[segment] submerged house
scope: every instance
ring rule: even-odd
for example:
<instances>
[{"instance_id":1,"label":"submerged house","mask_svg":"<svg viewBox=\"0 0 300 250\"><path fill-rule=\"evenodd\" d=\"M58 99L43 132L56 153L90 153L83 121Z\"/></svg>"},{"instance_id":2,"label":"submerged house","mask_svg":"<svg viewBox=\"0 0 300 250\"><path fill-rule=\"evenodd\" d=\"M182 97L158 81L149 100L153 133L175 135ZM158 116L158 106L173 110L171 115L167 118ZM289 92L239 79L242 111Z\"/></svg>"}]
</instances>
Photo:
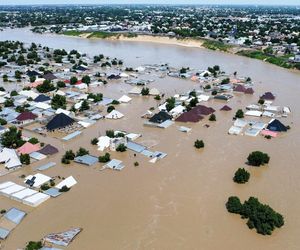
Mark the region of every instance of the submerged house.
<instances>
[{"instance_id":1,"label":"submerged house","mask_svg":"<svg viewBox=\"0 0 300 250\"><path fill-rule=\"evenodd\" d=\"M275 95L274 95L270 92L265 92L260 98L264 100L275 100Z\"/></svg>"},{"instance_id":2,"label":"submerged house","mask_svg":"<svg viewBox=\"0 0 300 250\"><path fill-rule=\"evenodd\" d=\"M276 132L285 132L287 131L287 127L278 120L277 119L273 119L268 125L267 128L268 130Z\"/></svg>"},{"instance_id":3,"label":"submerged house","mask_svg":"<svg viewBox=\"0 0 300 250\"><path fill-rule=\"evenodd\" d=\"M37 115L32 113L33 112L22 112L18 117L17 115L16 119L18 123L24 123L22 124L27 123L33 121L38 117Z\"/></svg>"},{"instance_id":4,"label":"submerged house","mask_svg":"<svg viewBox=\"0 0 300 250\"><path fill-rule=\"evenodd\" d=\"M160 112L152 116L149 120L149 122L153 123L157 123L159 124L168 120L171 120L172 118L172 116L168 114L168 113L164 111L160 111Z\"/></svg>"},{"instance_id":5,"label":"submerged house","mask_svg":"<svg viewBox=\"0 0 300 250\"><path fill-rule=\"evenodd\" d=\"M14 149L4 148L0 151L0 163L3 163L7 169L11 169L19 167L23 166L22 165L16 152Z\"/></svg>"},{"instance_id":6,"label":"submerged house","mask_svg":"<svg viewBox=\"0 0 300 250\"><path fill-rule=\"evenodd\" d=\"M75 122L75 120L63 113L60 113L53 117L51 121L50 120L46 126L47 130L52 131L58 129L67 127L71 125Z\"/></svg>"}]
</instances>

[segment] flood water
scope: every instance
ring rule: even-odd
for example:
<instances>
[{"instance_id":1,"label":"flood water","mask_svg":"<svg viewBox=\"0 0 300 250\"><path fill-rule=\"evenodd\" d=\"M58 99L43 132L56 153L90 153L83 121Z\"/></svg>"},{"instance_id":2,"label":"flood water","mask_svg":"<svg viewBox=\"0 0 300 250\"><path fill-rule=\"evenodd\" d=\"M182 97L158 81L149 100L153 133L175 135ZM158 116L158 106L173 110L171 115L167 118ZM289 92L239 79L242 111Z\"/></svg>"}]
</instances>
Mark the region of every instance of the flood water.
<instances>
[{"instance_id":1,"label":"flood water","mask_svg":"<svg viewBox=\"0 0 300 250\"><path fill-rule=\"evenodd\" d=\"M255 60L203 49L147 43L93 40L53 35L44 35L34 34L26 29L0 31L0 40L18 40L28 43L34 42L53 48L76 49L81 52L93 55L101 53L124 60L126 66L136 66L148 63L167 63L176 67L187 66L200 69L205 69L216 64L229 73L237 71L239 75L249 76L253 79L255 92L254 96L235 95L228 105L234 109L230 112L221 112L222 102L210 101L206 104L216 109L217 122L211 123L206 119L196 124L186 124L193 129L187 134L178 131L178 123L166 129L144 127L140 116L149 108L158 104L152 97L134 97L131 104L123 104L116 108L124 114L125 118L116 121L102 120L84 131L82 135L72 141L63 143L55 138L38 138L59 148L61 152L47 160L58 162L56 166L42 173L51 176L73 176L79 182L69 192L57 198L52 198L35 209L0 196L0 208L18 207L28 212L27 216L2 245L3 249L11 250L23 247L30 240L38 240L48 233L63 231L72 227L82 227L83 230L67 249L74 250L122 249L126 250L139 249L261 249L268 250L299 249L300 217L300 172L299 168L300 128L300 74ZM59 160L66 149L76 150L81 146L88 148L91 154L102 155L90 143L91 139L104 133L108 129L116 129L143 134L138 142L154 145L153 149L165 152L169 155L155 164L148 163L148 158L128 152L124 153L112 153L112 157L122 160L126 167L120 172L108 171L99 171L100 166L90 167L74 164L62 166ZM275 139L267 140L262 137L234 136L227 135L235 111L257 101L258 96L267 91L271 91L277 95L275 105L290 106L293 115L281 120L287 125L291 125L291 130ZM280 229L275 230L271 236L262 236L248 229L245 220L227 212L225 203L230 195L238 195L242 201L250 196L256 196L263 202L268 204L285 217L285 225ZM172 94L194 88L199 88L199 84L188 81L170 78L158 79L148 87L156 87L164 93ZM269 154L271 158L269 165L259 168L251 168L245 165L248 154L255 150L261 150ZM97 89L107 96L119 97L132 87L122 83L112 83ZM234 172L239 167L246 167L251 173L250 181L244 185L235 184L232 180ZM21 183L20 174L30 174L43 161L0 178L1 182L9 180ZM195 150L193 144L196 139L203 139L206 147L201 151ZM140 162L138 167L132 166L135 161ZM204 124L210 124L210 128L204 128Z\"/></svg>"}]
</instances>

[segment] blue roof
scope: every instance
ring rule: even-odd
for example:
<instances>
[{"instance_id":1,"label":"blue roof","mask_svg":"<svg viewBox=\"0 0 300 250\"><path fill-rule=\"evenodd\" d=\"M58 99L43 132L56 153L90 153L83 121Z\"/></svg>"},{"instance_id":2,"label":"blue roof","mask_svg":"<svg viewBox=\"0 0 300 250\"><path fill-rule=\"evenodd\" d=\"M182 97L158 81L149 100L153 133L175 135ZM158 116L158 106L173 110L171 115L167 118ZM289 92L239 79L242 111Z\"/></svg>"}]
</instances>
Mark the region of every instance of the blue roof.
<instances>
[{"instance_id":1,"label":"blue roof","mask_svg":"<svg viewBox=\"0 0 300 250\"><path fill-rule=\"evenodd\" d=\"M146 149L146 147L142 145L129 141L126 146L127 146L127 148L135 152L140 153Z\"/></svg>"},{"instance_id":2,"label":"blue roof","mask_svg":"<svg viewBox=\"0 0 300 250\"><path fill-rule=\"evenodd\" d=\"M83 155L85 156L81 156L75 157L74 161L78 163L83 164L90 166L91 166L97 163L98 162L98 158L94 156L88 155Z\"/></svg>"},{"instance_id":3,"label":"blue roof","mask_svg":"<svg viewBox=\"0 0 300 250\"><path fill-rule=\"evenodd\" d=\"M62 194L57 188L51 188L49 189L44 191L43 193L44 193L51 196L52 197L57 197Z\"/></svg>"},{"instance_id":4,"label":"blue roof","mask_svg":"<svg viewBox=\"0 0 300 250\"><path fill-rule=\"evenodd\" d=\"M6 239L10 232L9 230L5 229L0 227L0 239Z\"/></svg>"},{"instance_id":5,"label":"blue roof","mask_svg":"<svg viewBox=\"0 0 300 250\"><path fill-rule=\"evenodd\" d=\"M41 94L35 98L34 101L37 102L43 102L51 100L49 99L51 98L43 94Z\"/></svg>"},{"instance_id":6,"label":"blue roof","mask_svg":"<svg viewBox=\"0 0 300 250\"><path fill-rule=\"evenodd\" d=\"M70 140L74 138L82 133L81 131L76 131L62 138L65 142L66 141Z\"/></svg>"},{"instance_id":7,"label":"blue roof","mask_svg":"<svg viewBox=\"0 0 300 250\"><path fill-rule=\"evenodd\" d=\"M101 102L99 102L99 105L104 105L104 106L112 103L113 101L113 99L105 97L104 96Z\"/></svg>"},{"instance_id":8,"label":"blue roof","mask_svg":"<svg viewBox=\"0 0 300 250\"><path fill-rule=\"evenodd\" d=\"M19 224L22 220L25 217L26 213L16 208L12 208L3 216L7 219L11 221L16 224Z\"/></svg>"},{"instance_id":9,"label":"blue roof","mask_svg":"<svg viewBox=\"0 0 300 250\"><path fill-rule=\"evenodd\" d=\"M54 162L50 162L37 168L37 170L41 171L46 170L56 165L56 163Z\"/></svg>"}]
</instances>

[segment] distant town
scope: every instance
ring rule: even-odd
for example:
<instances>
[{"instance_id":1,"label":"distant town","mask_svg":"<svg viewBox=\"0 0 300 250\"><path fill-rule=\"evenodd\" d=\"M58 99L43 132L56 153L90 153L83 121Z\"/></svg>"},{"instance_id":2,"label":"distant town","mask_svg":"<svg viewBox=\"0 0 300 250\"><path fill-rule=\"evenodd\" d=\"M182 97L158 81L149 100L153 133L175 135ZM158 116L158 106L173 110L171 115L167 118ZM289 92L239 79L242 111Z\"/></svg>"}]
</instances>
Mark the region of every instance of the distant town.
<instances>
[{"instance_id":1,"label":"distant town","mask_svg":"<svg viewBox=\"0 0 300 250\"><path fill-rule=\"evenodd\" d=\"M70 35L77 35L89 33L90 37L106 38L120 34L130 37L138 35L145 35L166 36L181 39L185 38L200 39L205 39L203 46L210 49L232 52L245 56L262 60L283 67L300 69L300 8L291 7L249 6L182 6L128 5L96 6L92 5L80 6L63 6L0 6L0 27L19 27L32 26L32 31L40 33L49 32Z\"/></svg>"}]
</instances>

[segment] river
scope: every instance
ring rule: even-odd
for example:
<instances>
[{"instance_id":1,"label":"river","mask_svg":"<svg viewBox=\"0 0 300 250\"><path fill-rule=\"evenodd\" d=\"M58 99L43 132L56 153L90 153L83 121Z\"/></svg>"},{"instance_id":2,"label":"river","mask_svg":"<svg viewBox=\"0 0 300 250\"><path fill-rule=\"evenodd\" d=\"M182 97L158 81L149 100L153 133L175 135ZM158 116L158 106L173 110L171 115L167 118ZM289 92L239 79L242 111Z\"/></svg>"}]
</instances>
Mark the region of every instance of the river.
<instances>
[{"instance_id":1,"label":"river","mask_svg":"<svg viewBox=\"0 0 300 250\"><path fill-rule=\"evenodd\" d=\"M203 69L217 64L225 71L251 77L255 84L255 95L251 97L241 96L235 98L228 104L233 107L233 111L225 114L217 110L217 121L208 128L203 127L207 120L189 126L193 129L189 134L178 132L176 124L166 130L143 127L140 116L148 108L158 104L152 98L136 97L130 107L125 105L118 108L126 117L119 121L101 121L89 129L84 131L84 135L68 143L60 144L52 138L44 139L58 147L62 151L51 159L59 164L45 173L51 176L61 175L66 177L72 175L78 180L78 184L67 193L58 198L49 200L37 208L32 209L1 196L0 203L3 207L16 206L28 212L26 219L20 224L3 244L3 248L8 250L20 248L29 240L38 240L48 233L62 231L72 227L82 227L83 231L68 248L93 250L102 249L202 249L208 250L233 249L295 250L300 248L300 218L298 214L300 210L300 172L299 168L300 156L298 152L300 145L300 74L260 61L225 53L203 49L150 43L95 40L49 34L44 35L31 33L28 29L16 29L0 32L0 40L18 40L27 43L35 42L53 48L75 49L90 55L103 54L124 60L126 66L133 67L143 64L166 63L176 67L189 66L193 68ZM108 128L129 130L143 133L142 141L156 143L156 149L167 152L168 156L154 165L150 164L141 156L134 157L132 153L128 152L122 155L113 153L113 156L124 161L126 167L122 172L103 171L74 164L70 166L61 166L60 159L65 149L77 150L80 145L86 146L94 155L100 155L90 144L91 139ZM236 109L257 101L258 96L267 91L271 91L277 95L275 104L289 106L294 113L283 121L293 129L275 139L267 140L259 136L255 138L244 136L230 136L226 133L232 123L231 119ZM263 201L285 216L285 225L280 229L275 230L272 236L260 236L246 227L246 221L226 212L225 203L230 195L237 195L243 200L254 195ZM151 87L163 88L166 93L174 93L173 88L186 91L197 84L188 81L165 78L152 83ZM256 149L269 153L271 160L269 166L258 168L249 168L244 164L248 154ZM249 183L241 186L232 182L233 174L238 167L244 167L250 170L251 176ZM20 182L19 175L32 173L36 163L17 172L1 178L1 182L5 180ZM104 93L119 96L128 89L127 85L120 87L113 83L100 90ZM192 147L197 138L205 140L205 150L199 152ZM218 109L224 104L212 100L208 105ZM134 161L139 161L140 167L133 167Z\"/></svg>"}]
</instances>

